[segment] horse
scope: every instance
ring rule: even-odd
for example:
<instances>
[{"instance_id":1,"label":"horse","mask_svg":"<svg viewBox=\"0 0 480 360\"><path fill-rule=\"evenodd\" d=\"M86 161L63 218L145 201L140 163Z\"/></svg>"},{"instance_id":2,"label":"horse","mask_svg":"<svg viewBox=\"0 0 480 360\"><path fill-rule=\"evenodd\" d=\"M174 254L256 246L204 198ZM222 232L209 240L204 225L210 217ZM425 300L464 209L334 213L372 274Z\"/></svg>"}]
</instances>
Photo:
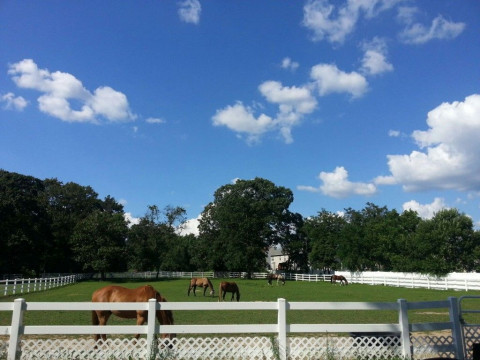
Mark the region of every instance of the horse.
<instances>
[{"instance_id":1,"label":"horse","mask_svg":"<svg viewBox=\"0 0 480 360\"><path fill-rule=\"evenodd\" d=\"M332 275L330 281L333 284L335 284L337 280L340 281L340 285L348 285L348 282L346 278L342 275Z\"/></svg>"},{"instance_id":2,"label":"horse","mask_svg":"<svg viewBox=\"0 0 480 360\"><path fill-rule=\"evenodd\" d=\"M92 302L148 302L148 300L154 298L159 302L166 302L167 300L157 291L150 285L141 286L135 289L131 289L119 286L111 285L96 290L92 295ZM137 325L143 325L148 319L148 311L144 310L92 310L92 325L106 325L108 320L112 313L121 318L137 318ZM174 320L172 310L156 310L156 316L160 324L165 325L174 325ZM106 340L106 334L95 334L95 341L98 341L101 335L102 341ZM174 334L162 334L162 338L167 338L171 339L177 336ZM135 338L138 339L141 334L136 334Z\"/></svg>"},{"instance_id":3,"label":"horse","mask_svg":"<svg viewBox=\"0 0 480 360\"><path fill-rule=\"evenodd\" d=\"M219 288L219 301L221 301L225 300L225 296L227 292L233 293L232 294L231 302L233 300L235 295L236 295L236 299L238 303L240 298L240 294L239 289L236 283L234 282L221 282Z\"/></svg>"},{"instance_id":4,"label":"horse","mask_svg":"<svg viewBox=\"0 0 480 360\"><path fill-rule=\"evenodd\" d=\"M279 285L280 280L282 283L282 285L285 285L285 276L282 274L273 274L271 273L267 275L267 280L269 285L272 285L272 280L277 280L277 285Z\"/></svg>"},{"instance_id":5,"label":"horse","mask_svg":"<svg viewBox=\"0 0 480 360\"><path fill-rule=\"evenodd\" d=\"M195 297L196 295L196 287L203 287L204 291L203 292L204 297L207 289L208 288L210 288L210 294L213 298L214 294L214 290L213 286L211 282L208 278L192 278L190 282L189 288L188 291L188 296L189 296L192 289L193 289L193 293Z\"/></svg>"}]
</instances>

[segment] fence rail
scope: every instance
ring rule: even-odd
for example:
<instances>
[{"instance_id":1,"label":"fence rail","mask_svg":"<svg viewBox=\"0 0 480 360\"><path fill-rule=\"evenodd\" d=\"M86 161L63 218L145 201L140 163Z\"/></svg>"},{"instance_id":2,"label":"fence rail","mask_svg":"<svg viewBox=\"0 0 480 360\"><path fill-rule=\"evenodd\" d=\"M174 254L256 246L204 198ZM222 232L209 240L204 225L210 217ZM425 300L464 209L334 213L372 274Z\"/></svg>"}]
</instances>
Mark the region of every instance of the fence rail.
<instances>
[{"instance_id":1,"label":"fence rail","mask_svg":"<svg viewBox=\"0 0 480 360\"><path fill-rule=\"evenodd\" d=\"M79 275L67 275L69 276L50 277L42 278L12 279L0 280L0 294L4 296L20 294L38 291L42 291L57 287L68 285L74 283L78 280Z\"/></svg>"},{"instance_id":2,"label":"fence rail","mask_svg":"<svg viewBox=\"0 0 480 360\"><path fill-rule=\"evenodd\" d=\"M415 273L383 272L357 272L339 271L335 274L345 276L349 282L362 284L391 286L411 288L421 288L445 290L457 290L461 291L480 290L480 273L451 273L443 277L438 277Z\"/></svg>"},{"instance_id":3,"label":"fence rail","mask_svg":"<svg viewBox=\"0 0 480 360\"><path fill-rule=\"evenodd\" d=\"M294 342L294 337L286 335L305 333L311 334L356 333L376 333L376 337L384 335L392 336L399 340L387 346L392 352L406 358L412 358L414 349L411 340L411 333L416 331L451 330L452 343L442 345L442 354L449 354L460 360L464 359L464 347L457 298L451 297L444 301L420 302L410 302L400 299L395 302L377 302L373 303L353 302L289 302L284 299L279 299L275 302L234 302L230 303L188 302L173 302L157 303L154 298L145 303L125 303L57 302L53 303L43 302L27 302L23 299L17 299L13 302L0 304L0 311L12 311L12 323L8 326L0 326L0 334L9 335L7 359L13 360L27 350L20 347L22 335L36 335L129 334L145 334L147 339L146 345L141 350L139 357L147 359L160 349L153 340L156 334L201 334L269 334L277 339L268 350L272 354L276 353L281 359L305 357L295 357L311 350L308 343L302 351ZM91 311L93 310L146 310L154 313L158 310L187 311L250 310L273 310L277 312L277 322L269 324L159 325L153 321L146 325L130 325L82 326L77 325L47 326L35 326L23 324L24 313L31 311ZM389 324L289 324L287 320L287 312L297 310L325 311L334 310L350 311L365 310L381 310L396 311L398 315L398 322ZM448 322L415 324L409 323L408 310L443 308L448 309L450 316ZM187 351L181 347L187 345L190 352L188 358L195 358L194 354L202 345L197 341L191 348L191 341L181 342L175 339L168 344L168 351L175 354L175 358L181 358L178 354ZM379 357L370 339L362 350L374 352L366 357ZM82 349L83 353L93 353L93 347L90 342L87 349ZM386 345L380 341L378 346L385 350ZM41 358L37 348L31 352L37 352L36 358ZM209 354L214 358L222 358L217 354ZM237 352L250 350L242 347ZM247 353L246 358L256 358ZM360 346L353 349L358 353Z\"/></svg>"}]
</instances>

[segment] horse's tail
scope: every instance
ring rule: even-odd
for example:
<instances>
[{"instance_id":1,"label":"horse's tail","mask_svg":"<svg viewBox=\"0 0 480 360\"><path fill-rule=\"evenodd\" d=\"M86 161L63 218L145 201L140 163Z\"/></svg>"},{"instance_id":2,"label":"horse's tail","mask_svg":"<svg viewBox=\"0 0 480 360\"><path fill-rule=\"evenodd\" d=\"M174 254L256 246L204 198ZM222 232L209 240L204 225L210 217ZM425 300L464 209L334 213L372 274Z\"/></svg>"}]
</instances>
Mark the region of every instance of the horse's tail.
<instances>
[{"instance_id":1,"label":"horse's tail","mask_svg":"<svg viewBox=\"0 0 480 360\"><path fill-rule=\"evenodd\" d=\"M222 301L222 293L223 289L222 287L222 283L220 283L219 288L219 301Z\"/></svg>"}]
</instances>

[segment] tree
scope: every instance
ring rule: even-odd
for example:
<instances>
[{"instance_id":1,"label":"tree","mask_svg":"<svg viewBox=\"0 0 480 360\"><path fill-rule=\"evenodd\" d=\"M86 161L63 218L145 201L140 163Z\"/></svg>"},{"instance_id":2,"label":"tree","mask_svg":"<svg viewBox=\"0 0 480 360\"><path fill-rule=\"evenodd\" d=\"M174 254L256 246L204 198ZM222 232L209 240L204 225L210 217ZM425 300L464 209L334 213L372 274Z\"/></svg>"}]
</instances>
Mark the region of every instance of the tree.
<instances>
[{"instance_id":1,"label":"tree","mask_svg":"<svg viewBox=\"0 0 480 360\"><path fill-rule=\"evenodd\" d=\"M470 271L474 269L475 258L473 256L479 245L478 241L478 237L473 229L472 219L465 215L460 213L455 209L446 209L438 212L432 219L423 221L419 226L415 238L415 242L412 247L412 253L416 256L419 269L419 272L437 275L444 275L453 271Z\"/></svg>"},{"instance_id":2,"label":"tree","mask_svg":"<svg viewBox=\"0 0 480 360\"><path fill-rule=\"evenodd\" d=\"M45 271L48 251L47 247L48 241L51 237L50 230L50 219L42 200L42 194L44 190L44 185L42 181L33 177L0 170L0 273L22 273L26 275L32 275L39 276L40 273Z\"/></svg>"},{"instance_id":3,"label":"tree","mask_svg":"<svg viewBox=\"0 0 480 360\"><path fill-rule=\"evenodd\" d=\"M345 221L343 217L337 214L331 213L323 209L316 216L310 218L305 221L304 230L311 243L312 250L309 254L310 263L313 268L325 270L335 270L340 268L337 252L338 247L341 240L341 233L345 223Z\"/></svg>"},{"instance_id":4,"label":"tree","mask_svg":"<svg viewBox=\"0 0 480 360\"><path fill-rule=\"evenodd\" d=\"M153 269L157 272L157 277L164 264L170 266L171 265L167 259L169 249L169 245L175 244L175 240L179 236L175 233L175 229L183 224L186 211L180 207L174 207L168 206L162 211L155 205L150 205L144 217L141 218L139 224L133 225L130 229L128 237L127 246L129 257L129 267L136 270L149 271Z\"/></svg>"},{"instance_id":5,"label":"tree","mask_svg":"<svg viewBox=\"0 0 480 360\"><path fill-rule=\"evenodd\" d=\"M72 235L77 224L94 212L102 210L102 201L98 198L98 194L89 186L84 186L71 182L64 184L56 179L44 179L45 187L44 198L51 221L52 239L49 245L51 249L49 257L47 261L48 265L47 271L66 272L76 272L82 269L82 266L74 261L72 251Z\"/></svg>"},{"instance_id":6,"label":"tree","mask_svg":"<svg viewBox=\"0 0 480 360\"><path fill-rule=\"evenodd\" d=\"M100 272L103 281L105 278L105 273L109 271L121 271L125 269L125 242L128 229L122 213L111 213L97 210L79 222L75 227L72 237L72 248L75 260L82 265L84 271L92 271Z\"/></svg>"},{"instance_id":7,"label":"tree","mask_svg":"<svg viewBox=\"0 0 480 360\"><path fill-rule=\"evenodd\" d=\"M239 180L232 184L225 185L216 190L213 202L207 205L203 211L199 226L200 236L204 249L210 246L212 258L207 259L215 270L244 271L251 272L265 269L266 265L265 259L268 248L273 244L279 243L281 239L278 231L293 199L292 191L283 187L279 187L267 180L259 178L252 180Z\"/></svg>"}]
</instances>

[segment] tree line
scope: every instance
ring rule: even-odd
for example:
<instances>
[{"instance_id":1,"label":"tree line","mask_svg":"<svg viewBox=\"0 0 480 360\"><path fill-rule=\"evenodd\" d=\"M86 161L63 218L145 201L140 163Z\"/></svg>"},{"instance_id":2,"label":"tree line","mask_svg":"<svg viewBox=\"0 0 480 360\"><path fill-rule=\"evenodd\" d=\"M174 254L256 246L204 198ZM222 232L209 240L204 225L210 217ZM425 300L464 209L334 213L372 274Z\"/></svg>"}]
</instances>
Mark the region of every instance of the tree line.
<instances>
[{"instance_id":1,"label":"tree line","mask_svg":"<svg viewBox=\"0 0 480 360\"><path fill-rule=\"evenodd\" d=\"M475 271L479 269L480 234L474 227L471 218L455 209L441 210L431 219L421 219L415 211L398 212L369 202L362 210L346 209L341 215L323 209L314 216L306 217L288 210L294 198L292 191L265 179L241 180L222 186L215 191L213 200L204 209L200 218L199 235L181 235L179 231L186 221L186 210L178 206L149 205L138 223L132 225L126 220L123 205L109 195L102 200L92 188L71 182L63 183L55 179L42 180L29 176L0 170L0 274L20 273L26 276L39 276L44 273L98 272L103 276L108 272L131 270L142 271L237 271L263 271L267 268L266 255L271 246L281 246L282 251L289 256L290 270L306 272L317 269L377 270L418 272L439 275L454 271Z\"/></svg>"}]
</instances>

